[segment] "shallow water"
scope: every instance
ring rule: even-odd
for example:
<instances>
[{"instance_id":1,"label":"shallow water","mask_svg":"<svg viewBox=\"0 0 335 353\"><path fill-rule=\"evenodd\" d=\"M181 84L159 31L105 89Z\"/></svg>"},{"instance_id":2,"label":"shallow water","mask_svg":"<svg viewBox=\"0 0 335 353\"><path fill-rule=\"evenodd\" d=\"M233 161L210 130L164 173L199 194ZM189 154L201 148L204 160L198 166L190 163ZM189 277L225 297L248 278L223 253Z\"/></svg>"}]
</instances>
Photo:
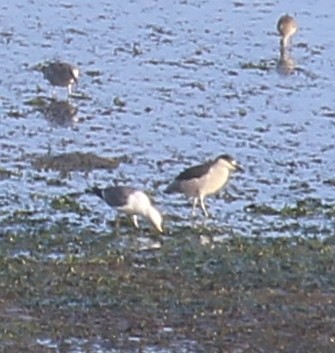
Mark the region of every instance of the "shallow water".
<instances>
[{"instance_id":1,"label":"shallow water","mask_svg":"<svg viewBox=\"0 0 335 353\"><path fill-rule=\"evenodd\" d=\"M290 8L272 2L238 2L226 4L224 9L219 1L175 1L167 7L163 0L140 5L134 1L60 3L33 1L25 2L15 1L1 5L1 53L2 57L0 94L2 106L1 123L1 168L12 175L1 180L0 204L4 220L17 210L27 209L33 211L34 217L53 220L56 216L49 205L52 197L74 192L82 193L88 184L108 185L114 181L131 184L151 190L164 214L179 214L187 222L190 211L183 198L165 196L162 191L166 183L184 168L226 152L234 156L246 169L246 173L233 176L228 191L235 199L229 203L222 198L209 198L207 202L214 217L212 224L224 224L245 235L261 233L266 236L276 235L277 217L262 216L248 212L249 204L270 205L279 210L309 196L330 204L334 197L334 185L325 182L334 179L334 119L333 94L334 58L333 20L327 10L331 3L325 0L317 4L312 1L292 4ZM82 72L77 92L88 99L72 98L70 102L77 111L75 124L52 125L46 116L29 104L30 100L51 95L51 88L33 68L38 63L57 58L77 64ZM60 185L49 185L51 180L60 178L58 171L40 171L31 167L34 158L50 153L57 154L77 151L93 152L100 156L129 156L129 163L122 164L116 171L94 170L88 173L76 172L63 176ZM275 31L276 19L287 10L297 16L300 28L293 40L291 55L296 64L290 75L279 75L276 68L279 58L278 37ZM109 210L93 197L83 195L79 201L101 217L111 217ZM334 221L318 215L317 219L303 219L301 223L312 223L316 228L321 224L331 232ZM116 98L127 104L123 108L114 102ZM64 100L65 92L58 89L58 97ZM86 227L90 220L89 216L81 222Z\"/></svg>"},{"instance_id":2,"label":"shallow water","mask_svg":"<svg viewBox=\"0 0 335 353\"><path fill-rule=\"evenodd\" d=\"M10 216L15 210L30 209L37 218L53 220L54 212L49 206L50 197L75 192L83 192L88 184L108 185L115 181L149 189L165 214L179 214L186 222L190 213L183 198L163 196L162 190L167 182L184 168L226 152L234 156L246 169L246 173L233 176L228 190L234 197L234 202L226 202L223 197L207 200L215 224L223 224L246 235L261 233L266 236L276 235L277 217L253 215L245 209L251 204L266 204L278 209L310 196L328 203L334 199L334 185L325 182L334 179L334 119L333 94L334 58L333 20L327 12L328 0L321 3L305 2L302 11L298 1L287 8L272 2L238 2L226 4L224 9L219 1L175 1L167 7L163 0L140 5L133 1L123 2L86 1L55 4L50 2L30 1L26 3L15 1L1 6L1 52L3 64L0 69L2 114L1 145L1 168L13 175L9 178L3 178L0 202L3 218ZM33 68L38 63L57 58L74 63L82 69L78 92L89 99L71 99L71 104L77 111L75 124L52 125L47 116L28 104L30 100L51 95L51 88ZM100 156L129 156L130 162L122 165L115 171L74 172L65 176L60 185L50 186L48 181L60 178L59 172L34 170L31 164L34 158L50 153L57 154L77 151L93 152ZM296 15L300 28L293 40L291 55L297 66L289 75L280 75L276 68L279 58L278 37L274 29L278 16L287 11ZM102 217L110 217L111 213L99 200L85 195L79 200ZM327 218L301 221L312 223L316 228L321 224L331 232L334 222ZM65 91L57 90L60 100L66 97ZM124 107L115 104L116 97L125 103ZM81 224L90 223L90 218Z\"/></svg>"}]
</instances>

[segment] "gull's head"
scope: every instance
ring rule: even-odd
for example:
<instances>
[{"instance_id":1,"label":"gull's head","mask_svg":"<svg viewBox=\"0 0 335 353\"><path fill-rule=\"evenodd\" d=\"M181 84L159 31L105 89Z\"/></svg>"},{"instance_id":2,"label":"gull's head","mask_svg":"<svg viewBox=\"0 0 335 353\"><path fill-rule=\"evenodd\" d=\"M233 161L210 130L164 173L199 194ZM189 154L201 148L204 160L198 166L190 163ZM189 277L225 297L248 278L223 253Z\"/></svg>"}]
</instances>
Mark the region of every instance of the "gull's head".
<instances>
[{"instance_id":1,"label":"gull's head","mask_svg":"<svg viewBox=\"0 0 335 353\"><path fill-rule=\"evenodd\" d=\"M152 206L148 214L148 217L157 230L161 233L163 232L163 218L161 214L156 208Z\"/></svg>"}]
</instances>

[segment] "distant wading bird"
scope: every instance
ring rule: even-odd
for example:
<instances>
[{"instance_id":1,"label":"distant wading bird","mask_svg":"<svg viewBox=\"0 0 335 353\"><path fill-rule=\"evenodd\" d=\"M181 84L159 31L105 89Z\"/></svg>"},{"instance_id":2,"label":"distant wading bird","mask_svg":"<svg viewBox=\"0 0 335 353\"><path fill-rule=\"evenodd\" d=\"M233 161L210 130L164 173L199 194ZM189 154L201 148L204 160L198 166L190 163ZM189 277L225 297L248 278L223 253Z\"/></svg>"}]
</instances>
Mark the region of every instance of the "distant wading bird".
<instances>
[{"instance_id":1,"label":"distant wading bird","mask_svg":"<svg viewBox=\"0 0 335 353\"><path fill-rule=\"evenodd\" d=\"M224 154L217 157L215 160L206 162L206 163L188 168L178 175L172 183L165 190L166 193L181 193L193 199L192 215L195 216L195 209L199 201L202 211L207 218L208 214L204 202L205 197L219 192L227 183L232 172L238 170L243 171L242 167L238 165L236 161L229 155Z\"/></svg>"},{"instance_id":2,"label":"distant wading bird","mask_svg":"<svg viewBox=\"0 0 335 353\"><path fill-rule=\"evenodd\" d=\"M63 87L67 87L68 91L68 95L70 95L72 90L72 85L78 82L79 72L78 68L68 63L62 62L56 61L58 62L53 62L42 66L41 70L44 76L44 78L48 80L53 87L58 86Z\"/></svg>"},{"instance_id":3,"label":"distant wading bird","mask_svg":"<svg viewBox=\"0 0 335 353\"><path fill-rule=\"evenodd\" d=\"M149 220L159 232L163 232L162 226L163 220L161 213L153 206L151 201L147 195L142 191L134 188L123 186L112 186L102 189L95 186L87 191L96 195L105 201L110 206L114 208L118 211L130 215L133 223L136 228L139 228L138 223L138 216L143 216Z\"/></svg>"},{"instance_id":4,"label":"distant wading bird","mask_svg":"<svg viewBox=\"0 0 335 353\"><path fill-rule=\"evenodd\" d=\"M283 48L287 48L289 44L290 38L297 32L298 28L298 26L296 20L291 16L287 14L280 17L277 23L277 29L280 35L281 35L280 46Z\"/></svg>"}]
</instances>

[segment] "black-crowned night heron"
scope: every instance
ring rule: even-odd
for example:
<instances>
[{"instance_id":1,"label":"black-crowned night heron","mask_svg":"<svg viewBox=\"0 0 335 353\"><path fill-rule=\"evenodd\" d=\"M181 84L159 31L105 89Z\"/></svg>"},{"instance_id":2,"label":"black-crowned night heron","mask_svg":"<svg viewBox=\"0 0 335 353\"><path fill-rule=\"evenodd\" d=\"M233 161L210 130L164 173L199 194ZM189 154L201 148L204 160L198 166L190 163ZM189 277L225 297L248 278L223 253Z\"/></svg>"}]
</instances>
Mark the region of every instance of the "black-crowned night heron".
<instances>
[{"instance_id":1,"label":"black-crowned night heron","mask_svg":"<svg viewBox=\"0 0 335 353\"><path fill-rule=\"evenodd\" d=\"M68 94L71 94L72 85L78 82L79 72L78 68L68 63L62 62L56 61L58 62L53 62L42 66L42 71L45 79L47 79L53 87L54 86L67 87L68 91Z\"/></svg>"},{"instance_id":2,"label":"black-crowned night heron","mask_svg":"<svg viewBox=\"0 0 335 353\"><path fill-rule=\"evenodd\" d=\"M281 36L280 45L285 48L288 46L290 38L297 32L298 28L298 26L296 20L291 16L287 14L280 17L277 23L277 29L279 33Z\"/></svg>"},{"instance_id":3,"label":"black-crowned night heron","mask_svg":"<svg viewBox=\"0 0 335 353\"><path fill-rule=\"evenodd\" d=\"M165 190L166 193L181 193L193 199L193 205L192 214L195 215L195 208L200 200L200 205L206 217L209 217L204 203L204 199L206 196L214 194L221 190L227 183L232 172L236 170L243 170L231 156L225 154L218 156L215 160L206 162L206 163L189 168L185 170L175 178L175 179Z\"/></svg>"},{"instance_id":4,"label":"black-crowned night heron","mask_svg":"<svg viewBox=\"0 0 335 353\"><path fill-rule=\"evenodd\" d=\"M96 187L90 188L89 192L93 193L105 201L110 206L116 209L116 210L130 215L135 227L139 229L138 222L138 216L143 216L150 220L151 222L159 232L163 231L162 227L163 219L161 213L153 206L151 201L147 195L142 191L134 188L123 186L111 186L103 189Z\"/></svg>"}]
</instances>

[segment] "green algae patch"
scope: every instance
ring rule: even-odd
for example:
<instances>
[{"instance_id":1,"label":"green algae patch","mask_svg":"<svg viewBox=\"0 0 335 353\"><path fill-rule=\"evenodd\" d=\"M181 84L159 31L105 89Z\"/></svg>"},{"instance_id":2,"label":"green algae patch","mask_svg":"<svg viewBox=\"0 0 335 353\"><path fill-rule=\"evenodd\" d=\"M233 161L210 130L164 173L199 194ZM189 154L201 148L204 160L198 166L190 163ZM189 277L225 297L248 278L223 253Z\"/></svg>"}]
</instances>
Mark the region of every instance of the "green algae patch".
<instances>
[{"instance_id":1,"label":"green algae patch","mask_svg":"<svg viewBox=\"0 0 335 353\"><path fill-rule=\"evenodd\" d=\"M220 243L211 242L204 246L192 231L185 228L183 236L173 234L163 239L160 249L142 252L129 246L120 251L98 245L109 237L101 237L90 243L85 256L78 257L70 252L63 258L38 260L34 255L15 257L8 255L8 246L0 254L1 292L0 319L0 349L18 351L26 347L26 352L48 352L38 344L38 340L50 341L57 347L64 347L73 340L85 340L90 347L102 341L112 350L131 352L147 346L155 346L158 350L171 348L171 343L181 338L194 342L191 352L235 352L242 346L249 352L271 351L276 352L319 352L332 351L334 343L335 251L333 240L303 239L297 237L270 239L235 237ZM73 236L71 242L81 238L83 243L90 237L96 237L88 232ZM139 339L134 344L132 337Z\"/></svg>"},{"instance_id":2,"label":"green algae patch","mask_svg":"<svg viewBox=\"0 0 335 353\"><path fill-rule=\"evenodd\" d=\"M259 205L254 204L250 204L244 209L247 211L251 213L265 215L278 215L280 212L274 208L268 205L264 204L257 204Z\"/></svg>"},{"instance_id":3,"label":"green algae patch","mask_svg":"<svg viewBox=\"0 0 335 353\"><path fill-rule=\"evenodd\" d=\"M87 75L91 77L95 77L103 75L101 74L103 73L99 70L87 70L86 72L86 76Z\"/></svg>"},{"instance_id":4,"label":"green algae patch","mask_svg":"<svg viewBox=\"0 0 335 353\"><path fill-rule=\"evenodd\" d=\"M252 62L240 63L240 65L241 69L246 70L256 70L265 71L269 71L272 69L273 65L270 63L264 60L262 60L257 63Z\"/></svg>"},{"instance_id":5,"label":"green algae patch","mask_svg":"<svg viewBox=\"0 0 335 353\"><path fill-rule=\"evenodd\" d=\"M120 108L124 108L126 106L126 102L122 99L119 97L115 97L113 100L114 105Z\"/></svg>"},{"instance_id":6,"label":"green algae patch","mask_svg":"<svg viewBox=\"0 0 335 353\"><path fill-rule=\"evenodd\" d=\"M50 100L52 103L52 99L43 97L40 97L38 96L31 99L25 101L24 104L30 106L34 107L38 110L44 110L50 104Z\"/></svg>"},{"instance_id":7,"label":"green algae patch","mask_svg":"<svg viewBox=\"0 0 335 353\"><path fill-rule=\"evenodd\" d=\"M89 171L95 169L113 169L118 167L121 162L126 159L123 157L114 157L110 158L98 156L92 153L72 152L58 155L49 155L39 156L32 161L32 165L37 169L41 169L46 170L50 169L57 170L64 172L77 171Z\"/></svg>"},{"instance_id":8,"label":"green algae patch","mask_svg":"<svg viewBox=\"0 0 335 353\"><path fill-rule=\"evenodd\" d=\"M25 116L23 112L20 111L13 108L12 108L7 112L7 116L11 118L16 118L14 119L23 118Z\"/></svg>"},{"instance_id":9,"label":"green algae patch","mask_svg":"<svg viewBox=\"0 0 335 353\"><path fill-rule=\"evenodd\" d=\"M331 203L327 203L320 199L316 198L303 198L305 199L298 200L293 204L289 204L285 205L281 208L276 209L272 206L265 204L251 204L245 207L245 211L250 213L263 215L268 216L272 216L276 215L285 218L292 218L307 217L321 215L326 215L330 217L335 216L335 204Z\"/></svg>"},{"instance_id":10,"label":"green algae patch","mask_svg":"<svg viewBox=\"0 0 335 353\"><path fill-rule=\"evenodd\" d=\"M69 195L63 195L58 197L54 197L51 201L51 207L56 210L60 210L64 212L73 212L79 214L85 214L89 213L89 210L85 207L77 202L74 198Z\"/></svg>"},{"instance_id":11,"label":"green algae patch","mask_svg":"<svg viewBox=\"0 0 335 353\"><path fill-rule=\"evenodd\" d=\"M22 175L22 173L17 172L3 168L0 167L0 180L12 178L10 177L21 177Z\"/></svg>"}]
</instances>

